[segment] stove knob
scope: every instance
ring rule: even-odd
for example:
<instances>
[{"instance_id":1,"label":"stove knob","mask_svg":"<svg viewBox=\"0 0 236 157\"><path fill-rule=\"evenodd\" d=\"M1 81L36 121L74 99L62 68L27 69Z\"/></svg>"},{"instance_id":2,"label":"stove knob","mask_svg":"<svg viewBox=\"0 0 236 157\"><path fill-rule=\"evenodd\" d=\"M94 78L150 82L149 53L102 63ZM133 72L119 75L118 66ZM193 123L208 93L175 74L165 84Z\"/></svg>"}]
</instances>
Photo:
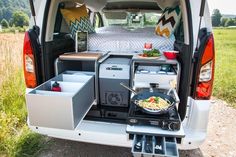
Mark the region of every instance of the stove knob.
<instances>
[{"instance_id":1,"label":"stove knob","mask_svg":"<svg viewBox=\"0 0 236 157\"><path fill-rule=\"evenodd\" d=\"M180 124L176 122L172 122L168 124L168 130L175 131L180 129Z\"/></svg>"},{"instance_id":2,"label":"stove knob","mask_svg":"<svg viewBox=\"0 0 236 157\"><path fill-rule=\"evenodd\" d=\"M166 121L162 121L161 126L162 129L167 130L168 130L168 122Z\"/></svg>"},{"instance_id":3,"label":"stove knob","mask_svg":"<svg viewBox=\"0 0 236 157\"><path fill-rule=\"evenodd\" d=\"M129 122L133 124L137 123L139 121L136 119L130 119Z\"/></svg>"}]
</instances>

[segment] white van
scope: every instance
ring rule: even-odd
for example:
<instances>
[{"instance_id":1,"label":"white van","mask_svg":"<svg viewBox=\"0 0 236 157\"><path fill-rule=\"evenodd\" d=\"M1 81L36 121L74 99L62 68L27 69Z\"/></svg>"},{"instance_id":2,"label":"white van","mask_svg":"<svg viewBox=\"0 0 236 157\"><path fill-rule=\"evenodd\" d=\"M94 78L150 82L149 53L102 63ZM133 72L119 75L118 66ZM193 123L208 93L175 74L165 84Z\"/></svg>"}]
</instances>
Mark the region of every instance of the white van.
<instances>
[{"instance_id":1,"label":"white van","mask_svg":"<svg viewBox=\"0 0 236 157\"><path fill-rule=\"evenodd\" d=\"M30 30L25 33L23 56L25 80L27 88L26 101L28 112L28 125L34 132L52 137L76 141L106 145L125 147L130 147L134 156L178 156L178 149L196 149L203 143L206 138L212 91L214 75L215 52L210 15L208 5L205 0L198 1L194 0L99 0L95 1L89 0L36 0L31 2L32 17Z\"/></svg>"}]
</instances>

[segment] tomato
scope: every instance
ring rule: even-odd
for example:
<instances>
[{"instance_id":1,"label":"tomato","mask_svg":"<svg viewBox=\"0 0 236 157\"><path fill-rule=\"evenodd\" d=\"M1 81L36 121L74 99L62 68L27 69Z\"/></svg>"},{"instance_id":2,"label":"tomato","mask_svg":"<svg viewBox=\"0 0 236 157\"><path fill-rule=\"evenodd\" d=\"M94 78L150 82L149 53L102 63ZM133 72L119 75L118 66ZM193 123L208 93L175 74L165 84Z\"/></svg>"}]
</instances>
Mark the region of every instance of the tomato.
<instances>
[{"instance_id":1,"label":"tomato","mask_svg":"<svg viewBox=\"0 0 236 157\"><path fill-rule=\"evenodd\" d=\"M155 102L155 98L154 97L150 97L149 100L149 102Z\"/></svg>"}]
</instances>

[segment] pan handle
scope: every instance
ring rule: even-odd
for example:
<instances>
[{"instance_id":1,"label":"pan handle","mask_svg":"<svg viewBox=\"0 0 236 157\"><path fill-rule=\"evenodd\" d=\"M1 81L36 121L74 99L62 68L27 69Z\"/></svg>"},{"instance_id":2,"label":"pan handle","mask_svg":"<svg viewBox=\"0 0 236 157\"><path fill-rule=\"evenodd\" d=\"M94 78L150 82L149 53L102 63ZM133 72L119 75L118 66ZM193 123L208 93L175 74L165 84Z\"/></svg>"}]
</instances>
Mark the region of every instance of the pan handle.
<instances>
[{"instance_id":1,"label":"pan handle","mask_svg":"<svg viewBox=\"0 0 236 157\"><path fill-rule=\"evenodd\" d=\"M136 95L137 95L136 91L135 91L131 88L127 86L123 83L121 81L120 85L122 86Z\"/></svg>"},{"instance_id":2,"label":"pan handle","mask_svg":"<svg viewBox=\"0 0 236 157\"><path fill-rule=\"evenodd\" d=\"M174 95L176 103L179 103L180 101L179 97L175 89L173 88L171 88L167 93L167 95L171 96L170 95L171 91Z\"/></svg>"}]
</instances>

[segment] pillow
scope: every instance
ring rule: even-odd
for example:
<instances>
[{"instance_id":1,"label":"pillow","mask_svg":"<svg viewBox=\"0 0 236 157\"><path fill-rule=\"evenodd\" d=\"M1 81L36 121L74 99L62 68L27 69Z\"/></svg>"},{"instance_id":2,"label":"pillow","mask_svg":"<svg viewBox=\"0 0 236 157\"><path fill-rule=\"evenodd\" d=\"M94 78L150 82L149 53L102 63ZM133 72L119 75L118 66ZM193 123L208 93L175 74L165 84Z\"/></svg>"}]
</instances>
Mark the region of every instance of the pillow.
<instances>
[{"instance_id":1,"label":"pillow","mask_svg":"<svg viewBox=\"0 0 236 157\"><path fill-rule=\"evenodd\" d=\"M88 13L87 12L86 6L85 4L80 7L74 8L64 9L60 9L61 12L67 24L69 25L71 34L74 39L75 39L76 31L87 31L89 33L93 33L95 32L94 28L91 23L89 17Z\"/></svg>"},{"instance_id":2,"label":"pillow","mask_svg":"<svg viewBox=\"0 0 236 157\"><path fill-rule=\"evenodd\" d=\"M179 24L180 23L181 15L181 11L179 6L175 6L177 7L171 8L169 7L164 10L159 20L158 21L155 31L157 35L163 36L167 38L168 38L172 35Z\"/></svg>"}]
</instances>

